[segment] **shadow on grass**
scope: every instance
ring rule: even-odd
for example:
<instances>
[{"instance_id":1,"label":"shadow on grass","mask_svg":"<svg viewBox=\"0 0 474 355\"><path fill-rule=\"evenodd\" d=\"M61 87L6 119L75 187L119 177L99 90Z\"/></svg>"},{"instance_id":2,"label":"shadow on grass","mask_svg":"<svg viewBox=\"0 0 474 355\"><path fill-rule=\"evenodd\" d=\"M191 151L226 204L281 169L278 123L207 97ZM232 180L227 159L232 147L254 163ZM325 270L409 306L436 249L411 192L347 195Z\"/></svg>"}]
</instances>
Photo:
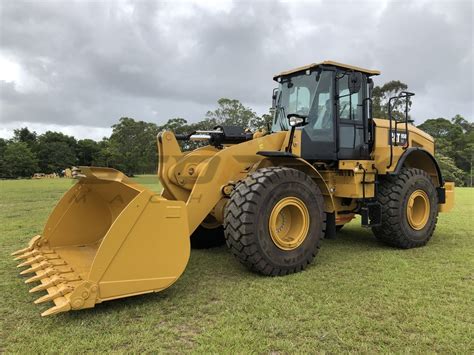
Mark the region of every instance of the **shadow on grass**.
<instances>
[{"instance_id":1,"label":"shadow on grass","mask_svg":"<svg viewBox=\"0 0 474 355\"><path fill-rule=\"evenodd\" d=\"M173 304L178 307L184 298L188 298L198 288L212 284L217 278L228 282L242 284L252 282L258 279L267 277L251 272L237 261L231 254L226 246L216 248L192 251L190 260L185 271L174 285L162 291L103 302L90 309L85 309L78 312L68 312L57 316L59 320L79 322L95 317L109 317L113 314L128 313L131 309L146 307L153 303L157 308L161 305L168 311ZM338 233L334 239L324 239L321 247L325 250L338 249L339 253L345 253L351 257L359 251L376 250L380 251L394 249L377 241L370 230L354 225L346 227ZM307 270L311 270L318 267L314 263ZM172 300L172 305L168 301Z\"/></svg>"},{"instance_id":2,"label":"shadow on grass","mask_svg":"<svg viewBox=\"0 0 474 355\"><path fill-rule=\"evenodd\" d=\"M386 250L393 249L393 248L377 240L371 230L371 229L362 227L355 225L350 225L352 226L345 227L340 231L336 234L335 238L331 239L323 239L323 246L348 246L352 248L359 249L370 247L372 248Z\"/></svg>"}]
</instances>

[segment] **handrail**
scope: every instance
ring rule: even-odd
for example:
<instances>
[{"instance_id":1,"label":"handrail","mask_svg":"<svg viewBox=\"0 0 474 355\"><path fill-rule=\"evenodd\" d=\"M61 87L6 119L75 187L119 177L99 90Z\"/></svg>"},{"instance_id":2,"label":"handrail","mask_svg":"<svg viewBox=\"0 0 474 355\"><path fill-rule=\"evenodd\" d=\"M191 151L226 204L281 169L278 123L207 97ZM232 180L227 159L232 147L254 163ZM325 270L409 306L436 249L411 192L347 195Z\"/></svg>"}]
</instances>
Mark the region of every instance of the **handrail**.
<instances>
[{"instance_id":1,"label":"handrail","mask_svg":"<svg viewBox=\"0 0 474 355\"><path fill-rule=\"evenodd\" d=\"M368 97L362 101L362 108L365 116L366 112L367 114L367 120L363 119L363 124L364 136L363 134L364 144L372 143L367 139L367 135L369 127L369 120L373 120L373 102L372 98ZM370 104L370 106L368 106L368 111L367 108L366 104L367 100ZM373 135L371 131L370 137L372 142L373 138Z\"/></svg>"},{"instance_id":2,"label":"handrail","mask_svg":"<svg viewBox=\"0 0 474 355\"><path fill-rule=\"evenodd\" d=\"M389 169L393 163L393 151L392 128L392 108L391 104L392 100L395 101L405 98L405 121L406 141L406 145L405 149L409 147L409 139L408 120L408 116L409 98L415 95L414 93L406 91L402 91L396 96L389 98L388 105L389 127L389 134L390 154L390 158L389 165L385 168ZM396 140L398 122L395 119L395 139ZM398 143L395 141L395 145Z\"/></svg>"}]
</instances>

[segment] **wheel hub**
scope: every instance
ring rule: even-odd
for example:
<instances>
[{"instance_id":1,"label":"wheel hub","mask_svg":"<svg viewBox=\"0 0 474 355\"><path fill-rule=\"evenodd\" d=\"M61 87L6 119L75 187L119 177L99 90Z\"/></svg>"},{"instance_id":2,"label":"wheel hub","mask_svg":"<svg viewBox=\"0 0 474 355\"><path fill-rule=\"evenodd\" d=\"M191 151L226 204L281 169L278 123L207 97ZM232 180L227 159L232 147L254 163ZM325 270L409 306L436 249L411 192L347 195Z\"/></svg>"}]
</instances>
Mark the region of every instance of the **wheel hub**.
<instances>
[{"instance_id":1,"label":"wheel hub","mask_svg":"<svg viewBox=\"0 0 474 355\"><path fill-rule=\"evenodd\" d=\"M274 206L270 215L269 226L270 236L277 247L283 250L292 250L297 248L305 239L309 230L309 213L307 208L303 201L295 197L286 197L281 200Z\"/></svg>"},{"instance_id":2,"label":"wheel hub","mask_svg":"<svg viewBox=\"0 0 474 355\"><path fill-rule=\"evenodd\" d=\"M420 230L424 228L429 218L430 212L430 204L428 196L425 191L418 189L413 192L410 196L408 200L407 207L407 218L410 225L414 230Z\"/></svg>"}]
</instances>

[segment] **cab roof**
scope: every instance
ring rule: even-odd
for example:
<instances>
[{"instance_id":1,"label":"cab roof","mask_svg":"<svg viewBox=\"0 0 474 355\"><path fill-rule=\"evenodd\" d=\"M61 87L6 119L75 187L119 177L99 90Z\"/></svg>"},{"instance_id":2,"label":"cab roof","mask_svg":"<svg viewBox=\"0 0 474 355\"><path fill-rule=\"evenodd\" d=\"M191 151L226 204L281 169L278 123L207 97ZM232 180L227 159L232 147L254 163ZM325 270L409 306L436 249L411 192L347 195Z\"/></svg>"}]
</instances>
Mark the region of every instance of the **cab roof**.
<instances>
[{"instance_id":1,"label":"cab roof","mask_svg":"<svg viewBox=\"0 0 474 355\"><path fill-rule=\"evenodd\" d=\"M314 63L310 64L290 70L282 72L274 76L273 79L277 81L277 78L303 71L321 66L330 66L357 71L368 74L370 76L375 75L379 75L381 71L361 68L359 67L328 60L329 61L325 61L318 63Z\"/></svg>"}]
</instances>

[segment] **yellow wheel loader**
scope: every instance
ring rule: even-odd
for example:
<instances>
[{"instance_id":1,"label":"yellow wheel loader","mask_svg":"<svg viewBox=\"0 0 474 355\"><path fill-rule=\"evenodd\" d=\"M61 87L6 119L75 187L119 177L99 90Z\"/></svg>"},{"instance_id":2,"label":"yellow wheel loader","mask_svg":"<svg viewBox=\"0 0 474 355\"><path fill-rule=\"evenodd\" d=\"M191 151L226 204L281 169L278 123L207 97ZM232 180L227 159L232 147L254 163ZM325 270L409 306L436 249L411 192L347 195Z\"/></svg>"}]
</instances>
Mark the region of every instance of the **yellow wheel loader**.
<instances>
[{"instance_id":1,"label":"yellow wheel loader","mask_svg":"<svg viewBox=\"0 0 474 355\"><path fill-rule=\"evenodd\" d=\"M251 270L266 275L285 275L303 270L316 257L322 239L334 237L337 231L359 214L363 226L371 228L378 240L400 248L411 248L425 245L432 236L439 212L449 211L453 207L454 185L445 181L435 159L433 138L412 125L408 116L408 102L413 93L403 92L388 101L389 119L372 118L372 78L380 72L328 61L280 73L273 78L279 84L273 93L273 120L270 132L259 131L252 134L240 127L228 126L181 135L166 131L158 134L159 169L158 173L163 189L160 196L141 186L112 168L80 167L73 172L78 181L62 198L51 214L41 235L35 236L25 248L14 253L25 269L20 273L31 276L25 281L36 285L29 292L46 291L35 303L52 301L55 305L41 314L46 315L92 307L104 301L163 290L173 284L185 270L191 250L190 240L199 247L216 245L224 240L233 255ZM181 152L179 140L205 140L208 144L191 152ZM405 113L395 112L393 106L405 104Z\"/></svg>"}]
</instances>

